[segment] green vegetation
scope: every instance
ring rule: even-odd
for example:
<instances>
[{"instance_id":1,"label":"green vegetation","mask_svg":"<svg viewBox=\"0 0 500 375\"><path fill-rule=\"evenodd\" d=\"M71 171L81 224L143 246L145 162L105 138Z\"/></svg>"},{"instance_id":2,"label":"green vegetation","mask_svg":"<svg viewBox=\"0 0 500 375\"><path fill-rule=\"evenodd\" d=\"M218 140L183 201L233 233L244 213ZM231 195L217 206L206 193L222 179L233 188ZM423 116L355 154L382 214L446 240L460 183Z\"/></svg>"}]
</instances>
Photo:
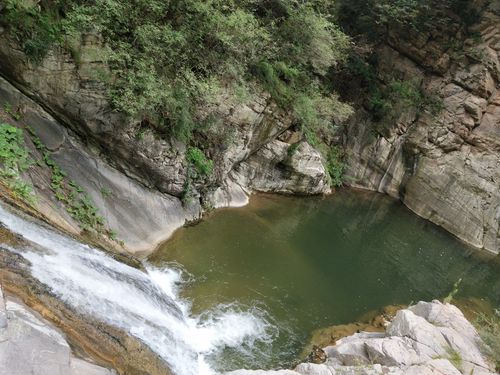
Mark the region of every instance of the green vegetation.
<instances>
[{"instance_id":1,"label":"green vegetation","mask_svg":"<svg viewBox=\"0 0 500 375\"><path fill-rule=\"evenodd\" d=\"M342 161L338 146L333 146L329 151L327 157L326 169L329 175L332 186L341 186L343 181L343 176L346 166Z\"/></svg>"},{"instance_id":2,"label":"green vegetation","mask_svg":"<svg viewBox=\"0 0 500 375\"><path fill-rule=\"evenodd\" d=\"M181 201L184 206L186 206L192 203L194 196L194 191L191 173L191 169L189 168L188 168L185 182L183 186L183 190L181 196Z\"/></svg>"},{"instance_id":3,"label":"green vegetation","mask_svg":"<svg viewBox=\"0 0 500 375\"><path fill-rule=\"evenodd\" d=\"M32 186L28 184L21 179L21 173L28 169L32 162L29 157L29 153L25 147L23 130L8 124L2 123L0 126L0 178L12 191L14 195L24 200L33 206L36 202Z\"/></svg>"},{"instance_id":4,"label":"green vegetation","mask_svg":"<svg viewBox=\"0 0 500 375\"><path fill-rule=\"evenodd\" d=\"M496 371L500 371L500 311L496 309L494 315L490 316L483 314L479 314L477 318L474 323L479 334L486 345L484 350L495 365L496 367Z\"/></svg>"},{"instance_id":5,"label":"green vegetation","mask_svg":"<svg viewBox=\"0 0 500 375\"><path fill-rule=\"evenodd\" d=\"M202 176L210 176L213 170L213 161L207 158L203 152L203 151L198 148L194 147L190 147L187 151L186 156L187 161L193 166L194 166L197 172Z\"/></svg>"},{"instance_id":6,"label":"green vegetation","mask_svg":"<svg viewBox=\"0 0 500 375\"><path fill-rule=\"evenodd\" d=\"M205 153L200 149L196 147L189 147L186 152L186 160L188 164L187 168L186 179L184 183L181 199L183 205L189 205L193 201L194 195L194 187L193 182L197 179L210 178L213 172L214 167L213 165L213 161L206 157Z\"/></svg>"},{"instance_id":7,"label":"green vegetation","mask_svg":"<svg viewBox=\"0 0 500 375\"><path fill-rule=\"evenodd\" d=\"M462 367L462 363L463 361L461 356L459 352L449 347L447 355L448 354L447 358L452 364L455 368L459 369Z\"/></svg>"},{"instance_id":8,"label":"green vegetation","mask_svg":"<svg viewBox=\"0 0 500 375\"><path fill-rule=\"evenodd\" d=\"M110 66L111 76L106 75L110 99L115 108L141 121L146 119L167 134L188 142L194 132L199 131L203 120L197 111L201 106L214 102L222 92L233 94L229 100L240 101L248 97L245 93L255 92L255 86L263 87L282 108L295 114L298 123L309 137L349 114L349 107L341 103L328 87L326 75L332 68L345 61L351 40L333 23L335 10L324 1L303 2L272 0L265 1L255 0L147 0L73 0L43 1L37 4L22 0L8 0L3 21L33 61L40 61L51 47L65 47L77 61L78 54L74 47L84 33L98 33L104 38L105 44L100 53Z\"/></svg>"},{"instance_id":9,"label":"green vegetation","mask_svg":"<svg viewBox=\"0 0 500 375\"><path fill-rule=\"evenodd\" d=\"M49 168L51 172L51 182L50 187L54 193L54 196L64 205L66 210L79 224L82 229L88 231L95 231L99 233L107 234L111 238L111 231L105 227L104 217L100 216L98 210L93 203L90 197L85 193L84 189L73 181L68 179L66 174L51 157L50 153L32 128L28 128L33 143L42 155L43 164Z\"/></svg>"},{"instance_id":10,"label":"green vegetation","mask_svg":"<svg viewBox=\"0 0 500 375\"><path fill-rule=\"evenodd\" d=\"M56 9L48 6L44 12L38 11L38 5L34 2L23 0L5 0L5 17L4 21L11 27L14 34L16 36L25 52L33 62L40 62L57 41L61 40L61 25L58 21L60 17Z\"/></svg>"},{"instance_id":11,"label":"green vegetation","mask_svg":"<svg viewBox=\"0 0 500 375\"><path fill-rule=\"evenodd\" d=\"M366 61L357 56L351 56L347 65L348 70L351 77L357 77L361 82L361 86L366 89L368 100L366 105L374 120L375 124L375 132L382 133L389 130L402 113L414 110L417 115L427 112L436 116L443 108L442 100L436 93L429 94L424 91L418 81L392 79L388 82L384 83L379 76L375 68L377 56L373 55Z\"/></svg>"},{"instance_id":12,"label":"green vegetation","mask_svg":"<svg viewBox=\"0 0 500 375\"><path fill-rule=\"evenodd\" d=\"M18 111L14 111L11 104L9 103L5 103L3 108L4 112L11 116L13 118L17 121L21 120L21 115Z\"/></svg>"},{"instance_id":13,"label":"green vegetation","mask_svg":"<svg viewBox=\"0 0 500 375\"><path fill-rule=\"evenodd\" d=\"M106 228L103 217L99 215L98 211L90 198L81 187L77 185L74 181L68 180L66 173L61 169L51 157L50 153L37 135L34 130L28 127L27 129L33 143L42 156L42 160L37 160L35 164L41 167L48 167L51 172L51 178L50 187L57 199L64 204L66 210L79 224L82 229L88 231L95 231L102 234L106 234L111 239L116 239L116 233ZM16 196L33 206L36 204L36 198L31 185L22 180L21 173L27 171L34 163L26 147L23 129L4 123L0 123L0 179L12 192Z\"/></svg>"},{"instance_id":14,"label":"green vegetation","mask_svg":"<svg viewBox=\"0 0 500 375\"><path fill-rule=\"evenodd\" d=\"M101 195L105 198L111 197L113 194L113 192L105 187L101 188Z\"/></svg>"},{"instance_id":15,"label":"green vegetation","mask_svg":"<svg viewBox=\"0 0 500 375\"><path fill-rule=\"evenodd\" d=\"M407 110L411 108L420 109L423 102L423 94L418 88L417 84L413 82L407 81L392 80L386 87L381 90L376 88L373 92L369 102L369 107L376 121L388 120L391 118L400 114L403 110Z\"/></svg>"},{"instance_id":16,"label":"green vegetation","mask_svg":"<svg viewBox=\"0 0 500 375\"><path fill-rule=\"evenodd\" d=\"M462 278L459 278L454 284L452 289L448 295L444 298L443 302L447 303L451 303L455 296L459 291L459 288L462 281Z\"/></svg>"},{"instance_id":17,"label":"green vegetation","mask_svg":"<svg viewBox=\"0 0 500 375\"><path fill-rule=\"evenodd\" d=\"M435 26L445 26L449 23L456 21L454 14L459 17L465 29L479 20L478 6L468 0L443 0L438 2L431 0L339 0L338 5L338 22L351 34L363 34L373 41L386 32L386 25L406 27L415 31L426 31Z\"/></svg>"}]
</instances>

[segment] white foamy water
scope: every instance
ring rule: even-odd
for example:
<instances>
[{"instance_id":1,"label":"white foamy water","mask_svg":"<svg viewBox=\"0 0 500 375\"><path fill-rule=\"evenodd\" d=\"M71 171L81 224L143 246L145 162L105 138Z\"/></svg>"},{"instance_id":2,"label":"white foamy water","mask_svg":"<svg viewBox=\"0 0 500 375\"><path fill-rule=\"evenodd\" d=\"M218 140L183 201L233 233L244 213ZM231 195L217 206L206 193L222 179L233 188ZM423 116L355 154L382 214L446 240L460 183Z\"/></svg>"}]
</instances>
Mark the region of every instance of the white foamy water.
<instances>
[{"instance_id":1,"label":"white foamy water","mask_svg":"<svg viewBox=\"0 0 500 375\"><path fill-rule=\"evenodd\" d=\"M19 217L0 206L0 221L11 231L38 245L14 250L30 262L32 275L51 289L54 294L77 310L109 324L118 327L140 339L165 360L176 375L207 375L216 374L205 359L228 347L236 349L251 346L256 340L270 341L270 326L257 309L244 309L236 305L224 305L198 316L190 315L190 303L179 297L182 272L175 268L157 269L146 265L146 273L116 261L98 250Z\"/></svg>"}]
</instances>

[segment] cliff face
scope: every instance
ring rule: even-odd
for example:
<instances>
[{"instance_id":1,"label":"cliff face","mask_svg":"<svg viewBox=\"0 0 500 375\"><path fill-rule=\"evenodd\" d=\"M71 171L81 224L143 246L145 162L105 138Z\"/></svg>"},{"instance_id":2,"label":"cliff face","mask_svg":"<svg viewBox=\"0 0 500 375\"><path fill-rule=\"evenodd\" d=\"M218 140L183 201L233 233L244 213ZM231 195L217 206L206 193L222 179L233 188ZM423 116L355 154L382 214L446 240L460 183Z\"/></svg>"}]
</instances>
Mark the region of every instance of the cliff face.
<instances>
[{"instance_id":1,"label":"cliff face","mask_svg":"<svg viewBox=\"0 0 500 375\"><path fill-rule=\"evenodd\" d=\"M31 64L10 38L0 35L0 74L6 78L0 80L0 101L19 115L19 122L10 117L9 122L17 122L19 127L31 127L44 143L53 158L69 177L87 192L118 239L123 240L125 249L136 252L150 251L171 234L173 230L188 221L198 220L205 208L245 205L252 191L258 191L306 194L320 194L330 192L329 181L320 154L289 129L293 119L271 102L267 94L257 92L246 104L236 104L223 97L218 98L214 111L225 128L226 139L220 141L220 147L210 151L216 167L210 177L199 174L192 179L193 169L186 157L186 146L165 136L158 130L112 111L106 97L107 91L95 75L96 71L107 68L105 63L97 58L95 51L100 45L100 39L92 35L83 37L78 65L65 51L54 50L39 64ZM67 213L51 192L49 175L40 170L28 174L40 199L38 209L52 221L72 232L79 232L78 224Z\"/></svg>"},{"instance_id":2,"label":"cliff face","mask_svg":"<svg viewBox=\"0 0 500 375\"><path fill-rule=\"evenodd\" d=\"M293 119L272 102L266 93L255 91L245 103L235 103L228 97L220 96L205 112L214 114L224 131L215 136L222 138L207 152L216 167L211 175L193 174L185 145L162 134L162 130L112 111L107 98L107 89L96 73L110 70L97 52L102 48L102 40L94 34L84 35L78 48L78 62L66 51L54 48L40 64L32 64L12 39L0 30L0 74L6 79L0 82L2 102L10 105L24 116L19 125L33 127L69 176L87 191L118 238L124 240L126 249L136 252L150 250L184 222L198 219L207 207L239 206L246 204L252 191L274 192L292 194L321 194L330 192L329 179L322 156L293 129ZM383 131L374 131L380 124L380 119L374 119L373 109L366 105L366 95L353 79L346 91L347 100L353 102L356 112L342 134L347 164L345 184L386 193L400 199L417 214L432 221L474 246L498 253L500 249L500 105L499 18L497 5L493 2L482 11L481 19L466 34L460 22L449 22L418 32L395 23L388 26L384 37L375 47L378 86L388 87L394 79L404 82L413 82L425 96L434 98L436 111L403 107L395 110L396 116L386 121ZM66 213L37 174L31 176L38 194L44 197L39 209L65 228L77 233L78 225Z\"/></svg>"},{"instance_id":3,"label":"cliff face","mask_svg":"<svg viewBox=\"0 0 500 375\"><path fill-rule=\"evenodd\" d=\"M397 25L389 25L385 40L374 48L378 58L375 68L382 85L389 85L391 79L413 80L426 96L440 102L437 114L427 110L401 109L384 132L374 132L375 119L363 106L363 99L357 98L359 108L345 131L344 140L348 156L348 166L346 182L352 186L383 192L401 199L415 213L439 225L474 246L498 253L500 249L500 95L499 89L500 73L500 18L497 5L494 1L483 12L478 23L469 28L469 38L457 21L419 33Z\"/></svg>"}]
</instances>

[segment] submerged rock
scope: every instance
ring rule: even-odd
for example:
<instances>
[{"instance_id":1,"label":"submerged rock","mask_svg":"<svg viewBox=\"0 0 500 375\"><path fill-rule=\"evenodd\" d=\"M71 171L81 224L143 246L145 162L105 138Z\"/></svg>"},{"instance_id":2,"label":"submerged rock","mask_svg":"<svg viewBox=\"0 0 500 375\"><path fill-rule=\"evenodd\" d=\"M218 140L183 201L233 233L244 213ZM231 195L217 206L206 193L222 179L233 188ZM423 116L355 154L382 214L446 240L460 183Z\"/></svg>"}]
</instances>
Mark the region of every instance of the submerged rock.
<instances>
[{"instance_id":1,"label":"submerged rock","mask_svg":"<svg viewBox=\"0 0 500 375\"><path fill-rule=\"evenodd\" d=\"M360 332L337 341L337 345L325 347L326 360L323 364L309 363L301 363L293 370L267 371L238 370L227 373L231 375L333 375L337 374L348 375L372 374L417 375L450 375L471 374L491 375L496 374L494 366L481 351L484 345L476 330L457 307L450 304L435 301L431 302L420 302L416 305L399 311L384 333Z\"/></svg>"},{"instance_id":2,"label":"submerged rock","mask_svg":"<svg viewBox=\"0 0 500 375\"><path fill-rule=\"evenodd\" d=\"M385 332L386 327L395 316L398 311L406 307L403 305L389 305L380 310L371 311L361 316L357 322L346 324L332 326L315 330L312 334L310 342L306 347L303 354L309 353L316 346L323 347L335 345L338 339L350 336L361 331L368 332Z\"/></svg>"}]
</instances>

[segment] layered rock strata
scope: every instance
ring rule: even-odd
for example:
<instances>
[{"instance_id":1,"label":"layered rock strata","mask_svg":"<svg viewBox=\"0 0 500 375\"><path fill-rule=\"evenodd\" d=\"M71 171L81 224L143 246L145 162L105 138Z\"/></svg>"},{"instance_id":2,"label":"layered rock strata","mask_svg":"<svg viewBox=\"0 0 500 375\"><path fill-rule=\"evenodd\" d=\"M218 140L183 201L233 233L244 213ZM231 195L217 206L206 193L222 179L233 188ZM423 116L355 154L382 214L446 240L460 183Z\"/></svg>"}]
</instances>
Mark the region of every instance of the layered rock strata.
<instances>
[{"instance_id":1,"label":"layered rock strata","mask_svg":"<svg viewBox=\"0 0 500 375\"><path fill-rule=\"evenodd\" d=\"M400 199L415 213L439 225L471 245L496 253L500 251L500 38L498 2L493 2L483 12L479 23L471 27L467 38L457 21L422 32L411 31L390 24L386 40L375 48L378 59L376 69L383 84L388 85L394 78L413 83L422 88L424 95L434 100L443 107L438 114L428 111L402 110L386 132L374 134L374 119L360 104L344 136L349 165L345 181L350 185L386 193Z\"/></svg>"}]
</instances>

